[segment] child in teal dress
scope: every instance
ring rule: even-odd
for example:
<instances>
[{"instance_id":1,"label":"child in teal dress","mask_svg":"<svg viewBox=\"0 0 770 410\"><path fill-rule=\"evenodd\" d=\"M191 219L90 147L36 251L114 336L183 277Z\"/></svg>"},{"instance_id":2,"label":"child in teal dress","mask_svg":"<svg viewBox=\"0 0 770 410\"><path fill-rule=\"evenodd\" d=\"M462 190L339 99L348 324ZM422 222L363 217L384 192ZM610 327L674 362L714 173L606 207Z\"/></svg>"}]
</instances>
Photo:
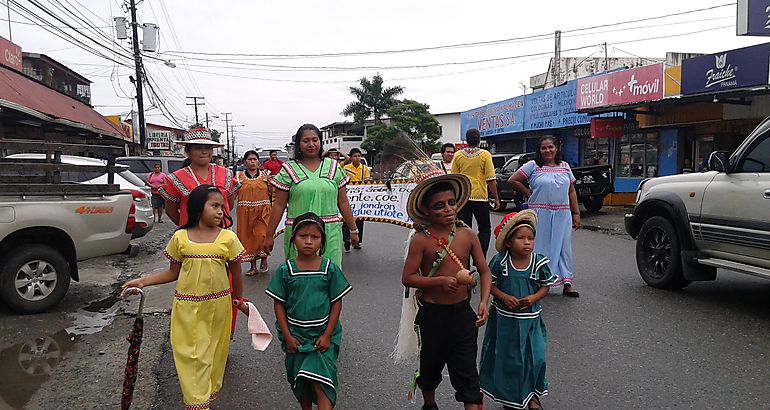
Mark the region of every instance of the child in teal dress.
<instances>
[{"instance_id":1,"label":"child in teal dress","mask_svg":"<svg viewBox=\"0 0 770 410\"><path fill-rule=\"evenodd\" d=\"M489 264L492 275L492 290L493 299L483 343L480 367L480 386L484 394L507 409L541 409L540 398L548 394L548 383L546 377L546 328L541 316L540 300L548 294L549 288L559 278L550 272L547 257L533 252L537 214L530 209L521 212L508 214L495 229L497 254Z\"/></svg>"},{"instance_id":2,"label":"child in teal dress","mask_svg":"<svg viewBox=\"0 0 770 410\"><path fill-rule=\"evenodd\" d=\"M265 292L274 299L277 332L282 348L286 354L285 363L288 381L303 410L311 409L315 402L320 410L332 409L336 403L338 382L336 364L342 339L342 329L339 321L342 305L342 297L350 291L351 287L337 264L322 256L325 239L325 224L315 213L306 213L295 218L290 243L296 247L297 256L289 259L277 268Z\"/></svg>"}]
</instances>

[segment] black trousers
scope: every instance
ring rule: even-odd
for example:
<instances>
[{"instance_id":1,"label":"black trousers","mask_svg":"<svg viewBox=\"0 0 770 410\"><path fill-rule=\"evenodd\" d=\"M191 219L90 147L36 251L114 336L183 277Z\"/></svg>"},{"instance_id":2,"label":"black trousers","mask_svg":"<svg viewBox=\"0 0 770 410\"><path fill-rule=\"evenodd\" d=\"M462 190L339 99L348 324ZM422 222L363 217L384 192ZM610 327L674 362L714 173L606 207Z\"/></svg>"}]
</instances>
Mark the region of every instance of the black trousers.
<instances>
[{"instance_id":1,"label":"black trousers","mask_svg":"<svg viewBox=\"0 0 770 410\"><path fill-rule=\"evenodd\" d=\"M343 223L343 240L345 249L350 249L351 242L350 237L350 231L347 225ZM363 243L364 224L364 220L360 220L356 219L356 226L359 231L359 243Z\"/></svg>"},{"instance_id":2,"label":"black trousers","mask_svg":"<svg viewBox=\"0 0 770 410\"><path fill-rule=\"evenodd\" d=\"M434 392L442 380L442 372L445 365L447 366L451 384L455 390L455 399L461 403L478 404L482 403L476 360L477 356L477 342L478 330L475 324L477 317L468 300L456 304L444 305L423 302L415 319L415 326L418 331L421 344L420 355L420 375L417 379L417 383L421 390Z\"/></svg>"},{"instance_id":3,"label":"black trousers","mask_svg":"<svg viewBox=\"0 0 770 410\"><path fill-rule=\"evenodd\" d=\"M478 236L484 255L486 256L491 236L491 226L490 213L491 209L489 203L485 201L468 201L464 207L460 210L458 215L459 219L472 228L473 226L472 222L475 217L478 227Z\"/></svg>"}]
</instances>

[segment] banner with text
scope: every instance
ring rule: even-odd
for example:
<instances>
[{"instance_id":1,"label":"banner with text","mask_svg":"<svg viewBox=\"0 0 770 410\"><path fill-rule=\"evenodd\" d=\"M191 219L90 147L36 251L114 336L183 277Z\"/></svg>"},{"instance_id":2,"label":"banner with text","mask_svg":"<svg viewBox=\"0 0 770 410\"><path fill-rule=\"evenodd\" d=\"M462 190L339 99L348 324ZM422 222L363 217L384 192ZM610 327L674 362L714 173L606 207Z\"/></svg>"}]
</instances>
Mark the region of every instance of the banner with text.
<instances>
[{"instance_id":1,"label":"banner with text","mask_svg":"<svg viewBox=\"0 0 770 410\"><path fill-rule=\"evenodd\" d=\"M568 127L589 124L589 116L586 114L580 114L576 113L576 105L577 81L573 80L564 85L536 92L525 96L525 117L524 128L526 131Z\"/></svg>"},{"instance_id":2,"label":"banner with text","mask_svg":"<svg viewBox=\"0 0 770 410\"><path fill-rule=\"evenodd\" d=\"M490 136L515 132L519 132L524 130L524 114L525 98L522 96L517 97L490 104L467 111L461 113L461 133L460 137L464 141L467 130L473 128L478 129L482 137Z\"/></svg>"},{"instance_id":3,"label":"banner with text","mask_svg":"<svg viewBox=\"0 0 770 410\"><path fill-rule=\"evenodd\" d=\"M576 106L577 110L601 107L615 106L634 103L659 100L663 98L663 64L656 64L647 66L628 69L600 75L579 79L577 83L577 93Z\"/></svg>"},{"instance_id":4,"label":"banner with text","mask_svg":"<svg viewBox=\"0 0 770 410\"><path fill-rule=\"evenodd\" d=\"M412 226L412 221L406 210L409 194L416 185L414 180L403 179L405 180L394 180L388 185L383 181L350 182L346 187L349 203L354 217L360 220L393 224L409 228ZM283 232L286 218L285 214L278 226L276 236Z\"/></svg>"},{"instance_id":5,"label":"banner with text","mask_svg":"<svg viewBox=\"0 0 770 410\"><path fill-rule=\"evenodd\" d=\"M768 77L770 70L770 43L757 45L684 60L682 66L682 84L681 88L682 94L715 93L722 91L770 84Z\"/></svg>"}]
</instances>

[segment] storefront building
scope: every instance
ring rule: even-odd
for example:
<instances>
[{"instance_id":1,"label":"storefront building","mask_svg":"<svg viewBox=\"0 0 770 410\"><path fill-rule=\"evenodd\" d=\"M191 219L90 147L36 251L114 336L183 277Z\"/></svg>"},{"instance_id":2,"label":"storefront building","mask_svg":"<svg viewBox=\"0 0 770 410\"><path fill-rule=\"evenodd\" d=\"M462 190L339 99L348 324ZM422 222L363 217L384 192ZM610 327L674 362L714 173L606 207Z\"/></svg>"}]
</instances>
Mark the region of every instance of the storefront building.
<instances>
[{"instance_id":1,"label":"storefront building","mask_svg":"<svg viewBox=\"0 0 770 410\"><path fill-rule=\"evenodd\" d=\"M607 83L608 95L603 103L600 97L591 97L585 106L578 101L578 111L586 113L622 112L637 123L636 130L626 130L622 136L610 138L606 142L596 142L609 150L615 172L615 194L608 197L607 203L613 205L633 204L639 183L645 178L704 171L711 152L716 150L733 151L745 138L770 112L770 98L768 94L768 61L770 57L770 43L683 60L682 67L668 67L663 72L664 91L661 99L657 92L644 99L616 101L618 80ZM626 86L635 80L634 88L646 82L654 88L655 77L628 76L630 69L607 76L625 74ZM593 82L586 90L601 90L596 76L583 80Z\"/></svg>"}]
</instances>

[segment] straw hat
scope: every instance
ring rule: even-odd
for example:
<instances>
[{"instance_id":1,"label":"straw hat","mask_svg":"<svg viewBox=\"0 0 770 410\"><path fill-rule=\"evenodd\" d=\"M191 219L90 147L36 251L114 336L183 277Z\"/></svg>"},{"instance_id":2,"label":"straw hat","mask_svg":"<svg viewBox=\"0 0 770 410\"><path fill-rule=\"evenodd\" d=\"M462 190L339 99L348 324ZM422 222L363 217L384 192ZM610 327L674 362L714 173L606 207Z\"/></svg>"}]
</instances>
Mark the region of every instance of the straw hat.
<instances>
[{"instance_id":1,"label":"straw hat","mask_svg":"<svg viewBox=\"0 0 770 410\"><path fill-rule=\"evenodd\" d=\"M532 209L529 209L518 212L513 212L506 215L493 231L496 237L495 247L498 252L502 252L506 250L505 243L508 236L515 228L524 225L529 226L534 232L537 225L537 214Z\"/></svg>"},{"instance_id":2,"label":"straw hat","mask_svg":"<svg viewBox=\"0 0 770 410\"><path fill-rule=\"evenodd\" d=\"M457 210L461 209L467 202L470 196L471 188L471 183L467 176L460 174L445 174L439 169L431 167L424 172L416 176L417 184L410 193L407 204L407 213L414 223L426 226L431 223L429 214L420 209L424 197L429 189L439 183L446 182L451 186L456 198Z\"/></svg>"},{"instance_id":3,"label":"straw hat","mask_svg":"<svg viewBox=\"0 0 770 410\"><path fill-rule=\"evenodd\" d=\"M189 130L184 133L183 140L175 140L174 143L181 145L194 144L215 146L220 147L224 146L224 143L217 142L212 139L210 131L208 129L201 127L197 127Z\"/></svg>"}]
</instances>

